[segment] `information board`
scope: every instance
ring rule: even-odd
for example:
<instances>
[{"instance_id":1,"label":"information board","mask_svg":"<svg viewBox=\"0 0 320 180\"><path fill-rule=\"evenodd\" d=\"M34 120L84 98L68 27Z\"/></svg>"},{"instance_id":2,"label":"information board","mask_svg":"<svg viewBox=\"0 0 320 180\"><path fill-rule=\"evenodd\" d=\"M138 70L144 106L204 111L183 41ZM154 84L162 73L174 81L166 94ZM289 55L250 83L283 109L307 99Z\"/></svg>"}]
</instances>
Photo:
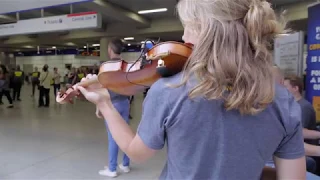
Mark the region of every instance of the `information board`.
<instances>
[{"instance_id":1,"label":"information board","mask_svg":"<svg viewBox=\"0 0 320 180\"><path fill-rule=\"evenodd\" d=\"M27 34L33 34L49 32L58 31L65 31L78 29L101 28L102 22L101 16L95 12L86 12L82 13L72 14L58 16L54 16L41 18L37 18L17 21L16 23L6 24L0 25L0 36L7 36Z\"/></svg>"},{"instance_id":2,"label":"information board","mask_svg":"<svg viewBox=\"0 0 320 180\"><path fill-rule=\"evenodd\" d=\"M31 10L38 9L55 6L59 6L63 5L72 4L76 3L94 1L92 0L3 0L2 2L1 0L0 13L1 14L13 13L18 12Z\"/></svg>"},{"instance_id":3,"label":"information board","mask_svg":"<svg viewBox=\"0 0 320 180\"><path fill-rule=\"evenodd\" d=\"M303 70L303 42L304 36L303 32L298 32L296 33L283 35L275 39L274 54L274 60L278 67L282 69L286 75L292 74L300 76L302 76Z\"/></svg>"}]
</instances>

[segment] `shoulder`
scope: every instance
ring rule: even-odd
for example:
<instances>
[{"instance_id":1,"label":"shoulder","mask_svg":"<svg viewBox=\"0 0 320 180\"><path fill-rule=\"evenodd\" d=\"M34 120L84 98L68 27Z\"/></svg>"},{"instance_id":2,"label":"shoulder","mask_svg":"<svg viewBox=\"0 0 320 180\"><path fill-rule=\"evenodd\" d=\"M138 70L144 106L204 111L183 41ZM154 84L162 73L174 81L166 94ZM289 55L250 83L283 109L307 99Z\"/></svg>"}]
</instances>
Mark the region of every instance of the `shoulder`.
<instances>
[{"instance_id":1,"label":"shoulder","mask_svg":"<svg viewBox=\"0 0 320 180\"><path fill-rule=\"evenodd\" d=\"M313 108L312 104L308 101L306 99L303 98L297 102L301 105L302 110L304 108L310 109L314 109Z\"/></svg>"},{"instance_id":2,"label":"shoulder","mask_svg":"<svg viewBox=\"0 0 320 180\"><path fill-rule=\"evenodd\" d=\"M161 78L158 80L151 86L149 92L148 90L148 94L153 95L155 95L163 97L167 96L168 97L170 96L171 99L177 97L176 95L184 93L186 89L185 86L181 86L177 87L176 86L180 84L182 79L182 74L180 73L173 76L164 78Z\"/></svg>"},{"instance_id":3,"label":"shoulder","mask_svg":"<svg viewBox=\"0 0 320 180\"><path fill-rule=\"evenodd\" d=\"M273 104L273 108L278 114L278 116L286 131L288 133L292 132L295 129L301 124L301 110L300 105L296 101L293 96L286 88L282 86L277 84L275 88L275 92L276 92Z\"/></svg>"}]
</instances>

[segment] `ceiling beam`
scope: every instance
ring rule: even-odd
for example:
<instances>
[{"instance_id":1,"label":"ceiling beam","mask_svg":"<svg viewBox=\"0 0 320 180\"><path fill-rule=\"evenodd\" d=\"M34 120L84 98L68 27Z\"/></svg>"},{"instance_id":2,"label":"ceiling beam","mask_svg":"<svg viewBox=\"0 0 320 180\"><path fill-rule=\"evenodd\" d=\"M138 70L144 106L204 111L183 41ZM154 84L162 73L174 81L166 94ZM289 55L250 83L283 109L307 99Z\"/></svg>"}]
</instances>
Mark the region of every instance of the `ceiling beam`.
<instances>
[{"instance_id":1,"label":"ceiling beam","mask_svg":"<svg viewBox=\"0 0 320 180\"><path fill-rule=\"evenodd\" d=\"M16 18L6 15L0 15L0 23L12 23L17 21Z\"/></svg>"},{"instance_id":2,"label":"ceiling beam","mask_svg":"<svg viewBox=\"0 0 320 180\"><path fill-rule=\"evenodd\" d=\"M118 21L123 22L136 24L139 27L149 27L150 25L150 21L134 12L125 9L108 2L101 0L94 0L93 2L89 2L80 4L82 6L88 9L96 11L107 17L118 20Z\"/></svg>"}]
</instances>

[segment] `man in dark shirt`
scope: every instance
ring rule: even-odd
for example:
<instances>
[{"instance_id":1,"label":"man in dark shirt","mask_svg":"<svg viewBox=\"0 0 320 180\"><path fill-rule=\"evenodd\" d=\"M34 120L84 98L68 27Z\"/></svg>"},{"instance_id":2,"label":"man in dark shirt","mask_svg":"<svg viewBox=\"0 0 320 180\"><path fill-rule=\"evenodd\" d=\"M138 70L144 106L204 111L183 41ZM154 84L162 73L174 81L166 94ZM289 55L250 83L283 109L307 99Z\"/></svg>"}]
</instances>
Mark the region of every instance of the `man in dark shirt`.
<instances>
[{"instance_id":1,"label":"man in dark shirt","mask_svg":"<svg viewBox=\"0 0 320 180\"><path fill-rule=\"evenodd\" d=\"M302 97L303 85L303 80L300 78L296 76L289 76L291 77L286 77L284 83L285 87L292 93L295 98L295 99L299 104L301 108L302 112L302 124L304 128L311 130L315 130L316 126L316 117L314 109L311 103L310 103L305 99Z\"/></svg>"},{"instance_id":2,"label":"man in dark shirt","mask_svg":"<svg viewBox=\"0 0 320 180\"><path fill-rule=\"evenodd\" d=\"M316 117L314 109L311 103L310 103L305 99L302 97L303 87L303 80L297 76L290 76L285 78L284 82L284 86L292 93L296 101L297 101L301 108L301 113L302 117L301 119L304 129L313 130L317 129L316 128ZM309 137L307 139L305 130L304 131L304 133L305 143L309 144L313 144L316 145L319 138L319 134L317 133L311 133ZM313 158L309 157L307 157L307 170L310 172L315 172L316 170L316 163Z\"/></svg>"}]
</instances>

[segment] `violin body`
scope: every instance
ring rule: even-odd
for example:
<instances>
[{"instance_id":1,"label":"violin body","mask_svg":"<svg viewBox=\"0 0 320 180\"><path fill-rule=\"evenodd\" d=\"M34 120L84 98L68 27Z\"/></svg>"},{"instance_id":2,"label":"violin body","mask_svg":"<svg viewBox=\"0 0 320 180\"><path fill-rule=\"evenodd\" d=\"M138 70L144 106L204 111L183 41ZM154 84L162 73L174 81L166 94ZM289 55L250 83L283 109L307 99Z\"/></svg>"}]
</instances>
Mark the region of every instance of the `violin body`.
<instances>
[{"instance_id":1,"label":"violin body","mask_svg":"<svg viewBox=\"0 0 320 180\"><path fill-rule=\"evenodd\" d=\"M85 87L95 83L100 83L104 87L116 93L130 96L143 91L144 90L149 87L160 78L163 77L171 76L180 72L183 68L192 52L192 46L177 42L171 41L160 43L151 48L145 55L145 60L141 60L133 63L128 63L122 60L118 61L107 61L100 66L99 73L97 79L94 79L79 83L78 85ZM71 98L79 94L79 92L75 92L73 87L56 97L57 102L62 103L68 102Z\"/></svg>"},{"instance_id":2,"label":"violin body","mask_svg":"<svg viewBox=\"0 0 320 180\"><path fill-rule=\"evenodd\" d=\"M124 62L126 61L112 62L106 62L101 65L98 77L99 83L110 90L123 95L133 95L137 93L142 91L153 84L157 80L162 77L170 76L178 73L182 70L192 51L191 47L181 43L175 42L165 42L157 45L148 51L146 57L150 62L149 64L145 64L143 68L141 68L141 61L135 64ZM132 67L130 66L135 65Z\"/></svg>"}]
</instances>

